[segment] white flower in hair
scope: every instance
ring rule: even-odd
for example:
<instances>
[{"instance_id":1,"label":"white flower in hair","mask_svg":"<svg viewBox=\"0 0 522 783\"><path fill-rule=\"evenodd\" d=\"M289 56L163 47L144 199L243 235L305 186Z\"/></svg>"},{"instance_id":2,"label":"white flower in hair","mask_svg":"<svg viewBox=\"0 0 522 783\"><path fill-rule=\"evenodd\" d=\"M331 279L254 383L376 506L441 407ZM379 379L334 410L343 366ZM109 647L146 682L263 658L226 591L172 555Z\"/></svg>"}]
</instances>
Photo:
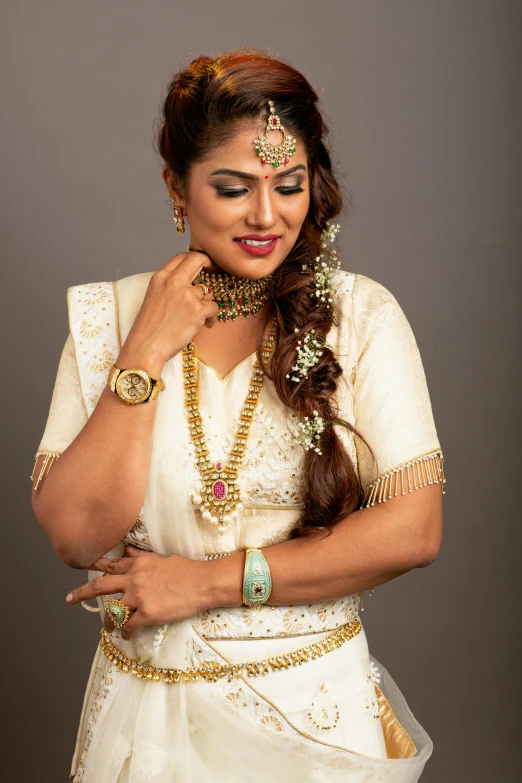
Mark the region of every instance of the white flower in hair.
<instances>
[{"instance_id":1,"label":"white flower in hair","mask_svg":"<svg viewBox=\"0 0 522 783\"><path fill-rule=\"evenodd\" d=\"M320 438L321 434L328 425L327 421L319 415L317 410L313 410L313 417L305 416L303 420L297 426L297 431L295 435L296 439L306 450L313 449L320 455L323 454L317 442Z\"/></svg>"},{"instance_id":2,"label":"white flower in hair","mask_svg":"<svg viewBox=\"0 0 522 783\"><path fill-rule=\"evenodd\" d=\"M330 297L331 292L331 285L333 273L340 268L341 263L337 256L337 251L333 248L329 248L327 243L333 242L337 233L340 229L340 224L335 224L327 223L325 228L321 233L321 243L322 251L320 255L316 257L313 266L302 265L302 273L309 272L314 272L315 295L319 300L319 302L325 302L328 308L333 299Z\"/></svg>"},{"instance_id":3,"label":"white flower in hair","mask_svg":"<svg viewBox=\"0 0 522 783\"><path fill-rule=\"evenodd\" d=\"M296 363L292 368L294 375L287 374L286 377L297 383L307 375L311 368L317 364L322 354L321 348L328 348L334 350L332 346L320 335L316 334L314 329L311 330L305 334L303 340L298 340L297 347L297 359ZM296 326L295 332L300 332Z\"/></svg>"}]
</instances>

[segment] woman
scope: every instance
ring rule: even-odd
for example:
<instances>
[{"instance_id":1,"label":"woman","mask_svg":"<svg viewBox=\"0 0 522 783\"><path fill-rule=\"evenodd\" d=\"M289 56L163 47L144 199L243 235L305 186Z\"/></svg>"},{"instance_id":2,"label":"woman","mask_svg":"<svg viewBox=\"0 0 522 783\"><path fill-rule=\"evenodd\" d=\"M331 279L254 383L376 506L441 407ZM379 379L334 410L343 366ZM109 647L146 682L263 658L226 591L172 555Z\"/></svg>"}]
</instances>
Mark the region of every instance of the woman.
<instances>
[{"instance_id":1,"label":"woman","mask_svg":"<svg viewBox=\"0 0 522 783\"><path fill-rule=\"evenodd\" d=\"M198 58L173 78L166 99L157 141L178 232L190 223L191 245L157 270L110 282L74 286L68 290L70 332L60 363L49 416L33 470L33 509L61 560L74 568L90 568L90 581L66 597L73 605L95 597L105 622L85 697L71 773L74 783L128 783L145 780L203 783L278 781L417 781L433 748L429 737L413 716L389 674L370 654L358 613L363 592L435 559L441 542L443 464L420 355L406 317L391 292L373 279L341 270L333 247L342 201L323 138L327 130L317 106L317 95L304 76L285 62L253 49Z\"/></svg>"}]
</instances>

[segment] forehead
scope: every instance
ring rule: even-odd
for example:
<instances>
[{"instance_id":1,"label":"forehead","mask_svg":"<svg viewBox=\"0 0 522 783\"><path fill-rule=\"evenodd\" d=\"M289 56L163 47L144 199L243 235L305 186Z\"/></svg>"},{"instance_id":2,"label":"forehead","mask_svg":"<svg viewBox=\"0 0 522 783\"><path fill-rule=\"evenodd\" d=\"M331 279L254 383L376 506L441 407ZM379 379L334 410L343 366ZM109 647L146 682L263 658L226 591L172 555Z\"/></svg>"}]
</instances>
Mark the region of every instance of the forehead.
<instances>
[{"instance_id":1,"label":"forehead","mask_svg":"<svg viewBox=\"0 0 522 783\"><path fill-rule=\"evenodd\" d=\"M266 126L266 119L254 121L246 121L230 128L230 136L219 146L214 148L205 159L196 165L202 174L208 174L215 169L220 168L234 169L259 176L274 173L280 174L286 168L290 168L300 163L307 168L307 158L304 144L295 133L285 127L285 132L296 137L296 153L290 156L290 161L285 168L283 164L278 168L268 165L263 165L254 145L254 140L265 132ZM268 135L269 141L273 143L282 141L282 133Z\"/></svg>"}]
</instances>

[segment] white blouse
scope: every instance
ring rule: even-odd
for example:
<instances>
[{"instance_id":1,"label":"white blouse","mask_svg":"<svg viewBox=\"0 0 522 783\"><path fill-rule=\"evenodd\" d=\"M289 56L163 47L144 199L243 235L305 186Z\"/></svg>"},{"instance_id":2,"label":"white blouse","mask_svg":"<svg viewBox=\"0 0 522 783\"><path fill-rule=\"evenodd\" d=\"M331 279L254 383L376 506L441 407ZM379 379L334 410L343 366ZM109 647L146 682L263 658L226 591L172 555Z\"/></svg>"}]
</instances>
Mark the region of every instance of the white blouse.
<instances>
[{"instance_id":1,"label":"white blouse","mask_svg":"<svg viewBox=\"0 0 522 783\"><path fill-rule=\"evenodd\" d=\"M251 717L233 726L252 750L257 747L267 769L283 771L280 753L284 739L289 781L296 765L308 763L312 780L345 780L417 781L431 750L431 741L407 709L400 691L391 681L379 694L382 724L374 722L380 711L363 631L342 648L302 668L305 683L298 694L304 704L287 712L297 697L292 672L267 676L264 697L259 689L220 682L198 715L200 730L207 725L211 737L226 718L217 701L242 705ZM363 275L337 269L332 289L340 315L327 337L343 370L335 397L339 416L354 425L374 450L374 460L362 440L341 425L335 427L366 491L364 505L385 502L390 496L436 482L444 489L443 457L434 422L421 356L408 320L394 296L380 283ZM152 448L154 472L150 474L147 495L155 516L147 516L147 502L125 541L149 550L186 554L178 545L189 520L198 527L199 547L206 555L279 543L289 538L303 507L302 480L304 449L295 436L298 417L281 403L271 382L265 378L238 478L244 510L222 532L192 507L190 500L200 481L184 405L182 357L178 355L166 365L167 390L160 395ZM134 761L134 773L118 777L118 783L143 779L139 753L154 747L154 763L165 769L183 757L188 765L199 735L192 727L200 687L187 686L188 707L182 707L183 689L168 690L170 702L163 702L159 683L145 684L112 668L97 650L82 716L73 766L74 783L116 780L115 770ZM68 289L70 331L61 356L48 418L36 456L48 455L40 478L78 435L96 406L110 370L141 306L152 273L146 272L111 283L82 284ZM172 625L142 630L131 641L117 643L131 659L154 660L158 666L176 665L174 654L185 654L188 666L198 665L198 655L219 657L229 645L261 645L264 658L284 644L302 646L316 634L332 631L358 618L359 593L341 599L300 606L237 607L204 611L180 629ZM211 459L227 462L255 363L254 352L223 378L204 362L197 360L199 403ZM308 726L306 700L324 691L324 680L336 698L342 721L329 738ZM184 716L192 744L181 743L173 753L171 716ZM250 780L230 747L230 761L238 777L198 773L197 781ZM221 768L228 741L223 733L223 743L214 747L209 769ZM142 702L140 687L146 687L157 702ZM155 740L143 737L147 726L155 726ZM100 771L105 763L113 770L106 778ZM341 690L351 682L349 690L341 703ZM123 749L121 759L115 756L115 745ZM178 503L176 520L169 510ZM201 759L209 745L201 744ZM367 725L360 715L372 718Z\"/></svg>"},{"instance_id":2,"label":"white blouse","mask_svg":"<svg viewBox=\"0 0 522 783\"><path fill-rule=\"evenodd\" d=\"M340 307L340 318L327 337L343 370L335 397L341 417L353 424L371 445L377 461L373 461L365 443L344 427L335 426L365 489L374 485L380 490L406 491L434 479L444 485L442 453L436 431L422 362L410 324L394 296L383 285L361 274L337 270L332 287ZM97 402L118 348L125 340L140 307L152 272L123 278L114 284L90 284L69 289L68 296L71 329L61 357L47 423L37 454L61 454L81 430ZM206 554L266 546L286 540L296 525L303 503L301 480L305 450L295 438L297 414L282 405L271 382L265 378L238 479L244 509L237 520L220 533L216 525L196 514ZM243 607L230 609L225 623L217 618L218 610L209 610L196 620L196 627L208 638L259 638L328 630L355 618L359 604L359 594L310 608L304 617L299 607L260 607L254 615ZM210 457L226 462L234 440L256 358L253 352L222 379L214 369L198 359L199 400ZM174 418L174 437L181 440L182 467L187 484L196 493L200 477L181 396ZM152 550L144 509L124 542ZM110 313L114 313L117 347L109 344ZM173 358L177 373L181 373L180 357Z\"/></svg>"}]
</instances>

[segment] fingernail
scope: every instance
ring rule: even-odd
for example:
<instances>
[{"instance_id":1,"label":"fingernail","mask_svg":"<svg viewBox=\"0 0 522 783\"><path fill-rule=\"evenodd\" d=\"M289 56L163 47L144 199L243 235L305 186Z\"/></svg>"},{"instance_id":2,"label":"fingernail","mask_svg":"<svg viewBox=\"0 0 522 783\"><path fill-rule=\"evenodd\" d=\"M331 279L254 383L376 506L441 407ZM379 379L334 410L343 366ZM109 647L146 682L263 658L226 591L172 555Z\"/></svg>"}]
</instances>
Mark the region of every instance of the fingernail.
<instances>
[{"instance_id":1,"label":"fingernail","mask_svg":"<svg viewBox=\"0 0 522 783\"><path fill-rule=\"evenodd\" d=\"M73 595L71 591L66 597L66 602L71 602L73 598Z\"/></svg>"}]
</instances>

